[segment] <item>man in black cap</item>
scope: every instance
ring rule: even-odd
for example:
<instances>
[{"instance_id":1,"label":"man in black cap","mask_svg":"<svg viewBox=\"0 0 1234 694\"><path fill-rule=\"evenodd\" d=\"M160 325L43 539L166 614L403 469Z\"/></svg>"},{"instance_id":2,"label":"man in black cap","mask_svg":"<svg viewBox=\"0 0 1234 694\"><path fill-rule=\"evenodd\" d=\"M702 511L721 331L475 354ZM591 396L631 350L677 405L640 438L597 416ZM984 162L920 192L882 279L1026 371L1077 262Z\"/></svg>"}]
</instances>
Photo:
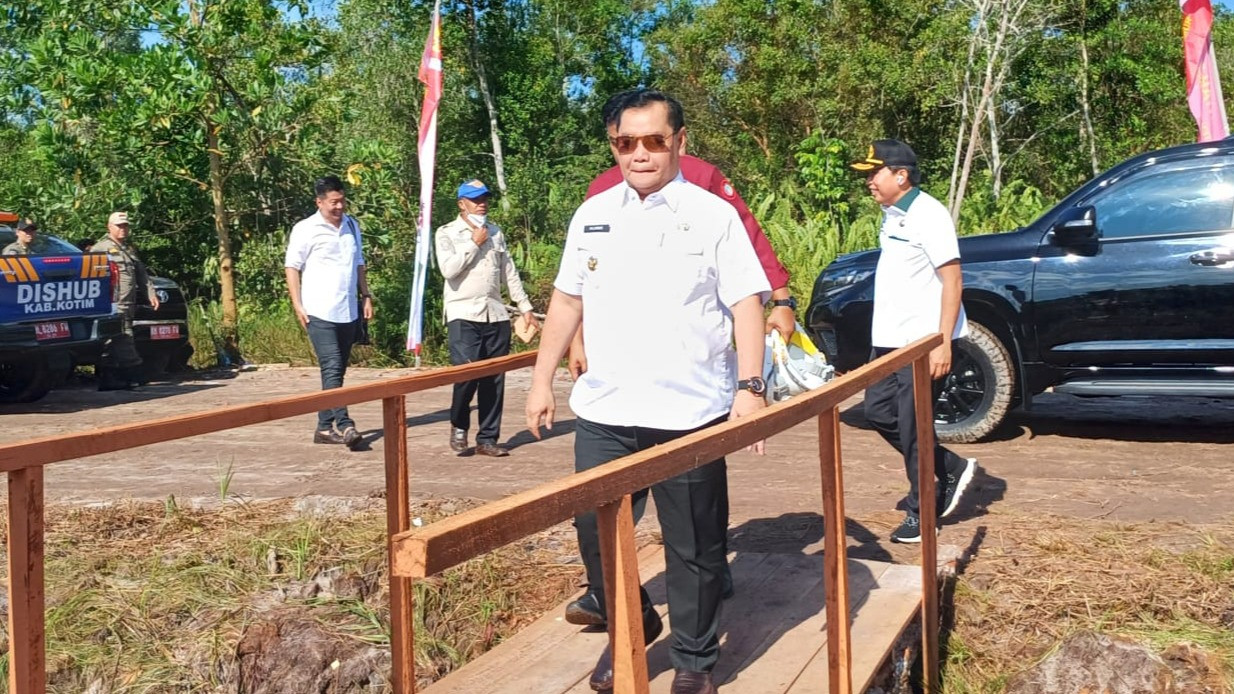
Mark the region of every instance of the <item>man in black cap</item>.
<instances>
[{"instance_id":1,"label":"man in black cap","mask_svg":"<svg viewBox=\"0 0 1234 694\"><path fill-rule=\"evenodd\" d=\"M16 240L5 247L1 254L7 256L37 254L43 252L47 243L37 234L38 228L35 222L27 218L20 221L16 227Z\"/></svg>"},{"instance_id":2,"label":"man in black cap","mask_svg":"<svg viewBox=\"0 0 1234 694\"><path fill-rule=\"evenodd\" d=\"M876 140L865 158L850 165L866 177L866 187L884 211L879 237L881 252L876 270L871 341L873 359L936 332L945 340L929 354L931 377L937 382L951 371L953 341L967 336L968 329L961 300L962 279L956 230L946 207L921 190L917 157L908 145L897 140ZM893 542L912 543L921 542L918 490L918 457L912 369L909 365L867 388L864 407L868 421L903 457L910 485L906 518L890 537ZM976 468L976 459L964 459L938 444L934 453L935 472L942 492L938 512L943 518L954 511Z\"/></svg>"}]
</instances>

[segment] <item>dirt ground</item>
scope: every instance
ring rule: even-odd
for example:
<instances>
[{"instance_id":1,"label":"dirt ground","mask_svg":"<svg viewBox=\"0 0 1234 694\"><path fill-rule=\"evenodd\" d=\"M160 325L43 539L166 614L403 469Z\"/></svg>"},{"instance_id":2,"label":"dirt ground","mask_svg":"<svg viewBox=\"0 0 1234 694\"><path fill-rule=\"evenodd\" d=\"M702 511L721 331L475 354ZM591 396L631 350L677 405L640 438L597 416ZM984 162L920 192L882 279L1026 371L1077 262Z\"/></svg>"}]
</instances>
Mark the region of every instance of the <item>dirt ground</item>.
<instances>
[{"instance_id":1,"label":"dirt ground","mask_svg":"<svg viewBox=\"0 0 1234 694\"><path fill-rule=\"evenodd\" d=\"M1234 519L1234 402L1197 398L1081 398L1048 393L1037 398L1032 413L1016 413L992 442L953 446L959 454L978 458L982 471L958 515L956 539L977 529L986 514L1048 513L1068 517L1140 522L1222 523ZM383 488L383 473L379 402L351 408L368 445L359 452L311 443L312 415L52 465L46 475L48 503L106 503L120 498L154 500L174 495L179 503L216 504L230 469L227 493L253 499L313 496L367 497ZM504 460L454 454L447 448L449 388L409 396L407 404L413 497L497 499L571 472L573 418L566 405L570 383L564 373L558 380L559 421L548 439L536 443L524 428L522 412L531 370L509 373L502 440L513 452ZM318 387L318 372L311 368L263 368L255 371L203 373L130 392L98 393L88 381L71 384L30 405L0 407L4 424L0 442L104 427L312 391ZM820 511L815 424L808 422L770 439L765 457L741 452L729 457L733 523ZM865 424L859 397L844 405L842 434L847 511L851 517L872 518L870 532L884 538L899 517L891 511L907 489L898 456ZM404 375L404 370L350 369L347 383L369 382Z\"/></svg>"}]
</instances>

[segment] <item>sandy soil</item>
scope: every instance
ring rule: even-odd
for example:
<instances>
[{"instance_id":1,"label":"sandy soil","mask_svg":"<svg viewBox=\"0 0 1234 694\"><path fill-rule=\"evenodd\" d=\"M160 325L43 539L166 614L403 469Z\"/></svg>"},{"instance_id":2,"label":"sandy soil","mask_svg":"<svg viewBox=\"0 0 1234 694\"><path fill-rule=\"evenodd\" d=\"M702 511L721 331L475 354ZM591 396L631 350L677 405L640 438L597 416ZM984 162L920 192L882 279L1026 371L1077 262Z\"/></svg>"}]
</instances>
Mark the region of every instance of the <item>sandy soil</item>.
<instances>
[{"instance_id":1,"label":"sandy soil","mask_svg":"<svg viewBox=\"0 0 1234 694\"><path fill-rule=\"evenodd\" d=\"M971 532L986 513L1048 513L1077 518L1216 523L1234 519L1234 402L1197 398L1087 399L1047 393L1037 398L1032 413L1017 413L991 442L953 446L957 453L979 459L982 471L959 514L958 525ZM231 468L230 493L256 499L304 496L367 497L383 486L380 403L367 403L351 409L369 445L359 452L311 443L314 418L307 416L52 465L47 472L47 500L52 503L103 503L120 498L161 499L173 494L180 503L218 501L221 481ZM512 449L511 457L496 459L454 454L447 448L449 388L409 396L407 402L413 495L419 498L464 497L495 499L571 472L573 417L566 407L569 378L558 378L559 421L550 438L536 443L524 429L522 411L530 370L508 374L503 442ZM31 405L0 407L5 425L0 442L108 426L313 391L319 386L316 368L271 368L241 373L206 373L129 392L98 393L89 382L72 384ZM729 457L734 525L753 519L819 512L820 489L815 425L808 422L772 438L763 457L743 452ZM866 425L859 398L842 410L846 501L849 516L885 518L888 528L869 528L883 537L897 518L890 512L908 488L899 457ZM402 376L406 371L351 369L348 384Z\"/></svg>"}]
</instances>

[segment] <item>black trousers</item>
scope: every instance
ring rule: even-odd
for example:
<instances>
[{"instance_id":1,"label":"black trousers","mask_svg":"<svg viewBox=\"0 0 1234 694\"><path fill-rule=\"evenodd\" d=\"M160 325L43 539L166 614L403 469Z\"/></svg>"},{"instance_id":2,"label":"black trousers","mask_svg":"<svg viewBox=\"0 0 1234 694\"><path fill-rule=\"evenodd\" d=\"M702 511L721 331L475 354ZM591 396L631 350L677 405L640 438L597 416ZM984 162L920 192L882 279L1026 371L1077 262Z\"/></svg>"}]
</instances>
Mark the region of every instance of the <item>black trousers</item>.
<instances>
[{"instance_id":1,"label":"black trousers","mask_svg":"<svg viewBox=\"0 0 1234 694\"><path fill-rule=\"evenodd\" d=\"M479 425L475 440L477 444L487 443L496 444L499 439L504 397L504 373L454 384L450 419L453 427L465 430L470 429L470 409L472 398L478 395L478 409ZM511 321L479 322L458 319L447 322L451 364L458 365L507 355L510 351L511 333Z\"/></svg>"},{"instance_id":2,"label":"black trousers","mask_svg":"<svg viewBox=\"0 0 1234 694\"><path fill-rule=\"evenodd\" d=\"M344 323L336 323L309 316L307 332L319 363L323 390L333 389L342 387L352 348L357 336L360 320ZM340 432L346 428L355 426L346 406L319 411L317 429L323 431L336 427Z\"/></svg>"},{"instance_id":3,"label":"black trousers","mask_svg":"<svg viewBox=\"0 0 1234 694\"><path fill-rule=\"evenodd\" d=\"M911 365L901 369L872 385L865 392L865 411L867 419L883 438L902 454L910 486L907 502L909 514L919 516L918 449L913 392L913 374ZM949 470L958 470L964 465L964 460L935 441L934 462L936 479L941 481ZM872 353L872 360L895 350L875 347ZM936 397L931 397L931 420Z\"/></svg>"},{"instance_id":4,"label":"black trousers","mask_svg":"<svg viewBox=\"0 0 1234 694\"><path fill-rule=\"evenodd\" d=\"M725 458L721 458L652 487L665 547L667 594L672 635L670 656L674 669L711 672L719 656L718 626L722 589L721 574L725 567L725 545L727 514L727 483ZM600 424L579 418L575 425L575 472L587 470L619 458L684 436L697 430L677 431ZM606 605L596 514L592 512L576 516L575 522L580 550L590 586L602 606ZM636 524L645 510L648 489L633 495ZM699 429L726 421L722 417ZM642 591L644 603L648 600L646 592Z\"/></svg>"}]
</instances>

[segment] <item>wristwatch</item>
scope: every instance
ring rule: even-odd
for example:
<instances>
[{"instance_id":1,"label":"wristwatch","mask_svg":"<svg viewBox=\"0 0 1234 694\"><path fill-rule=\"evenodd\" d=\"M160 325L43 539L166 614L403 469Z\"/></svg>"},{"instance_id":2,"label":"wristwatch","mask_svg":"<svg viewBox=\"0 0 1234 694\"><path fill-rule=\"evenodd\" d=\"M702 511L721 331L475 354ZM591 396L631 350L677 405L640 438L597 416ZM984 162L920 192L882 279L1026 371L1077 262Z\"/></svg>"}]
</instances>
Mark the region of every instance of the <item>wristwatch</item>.
<instances>
[{"instance_id":1,"label":"wristwatch","mask_svg":"<svg viewBox=\"0 0 1234 694\"><path fill-rule=\"evenodd\" d=\"M774 299L769 302L771 307L787 307L794 311L797 309L797 301L793 296L786 299Z\"/></svg>"},{"instance_id":2,"label":"wristwatch","mask_svg":"<svg viewBox=\"0 0 1234 694\"><path fill-rule=\"evenodd\" d=\"M736 385L737 390L747 390L757 396L762 396L766 393L767 385L764 379L758 376L750 377L752 378L739 380Z\"/></svg>"}]
</instances>

